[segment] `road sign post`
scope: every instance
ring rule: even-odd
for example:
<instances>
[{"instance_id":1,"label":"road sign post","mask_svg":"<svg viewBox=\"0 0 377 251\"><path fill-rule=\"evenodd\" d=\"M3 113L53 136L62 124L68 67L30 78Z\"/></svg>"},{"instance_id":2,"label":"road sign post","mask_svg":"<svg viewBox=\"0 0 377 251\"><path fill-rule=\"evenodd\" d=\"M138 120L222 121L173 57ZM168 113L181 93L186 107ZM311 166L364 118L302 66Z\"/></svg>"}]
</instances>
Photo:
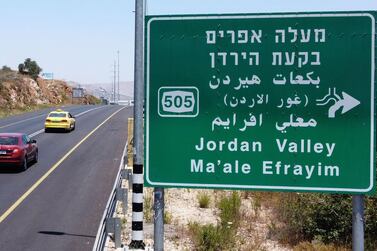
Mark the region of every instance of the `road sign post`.
<instances>
[{"instance_id":1,"label":"road sign post","mask_svg":"<svg viewBox=\"0 0 377 251\"><path fill-rule=\"evenodd\" d=\"M132 237L129 246L130 250L137 249L145 250L143 226L143 189L144 185L143 174L143 130L143 106L144 92L143 85L144 81L143 76L144 76L143 59L143 42L144 0L135 0L135 46L134 69L134 96L135 100L134 111L134 136L133 145L135 148L135 153L133 161L132 190L133 190L132 201Z\"/></svg>"},{"instance_id":2,"label":"road sign post","mask_svg":"<svg viewBox=\"0 0 377 251\"><path fill-rule=\"evenodd\" d=\"M151 16L146 19L146 133L145 180L148 186L163 187L190 187L323 192L364 194L373 192L375 187L375 114L375 13L324 13L191 16Z\"/></svg>"},{"instance_id":3,"label":"road sign post","mask_svg":"<svg viewBox=\"0 0 377 251\"><path fill-rule=\"evenodd\" d=\"M352 208L353 206L352 215L352 243L353 251L363 251L364 249L364 196L362 195L353 195L352 200Z\"/></svg>"}]
</instances>

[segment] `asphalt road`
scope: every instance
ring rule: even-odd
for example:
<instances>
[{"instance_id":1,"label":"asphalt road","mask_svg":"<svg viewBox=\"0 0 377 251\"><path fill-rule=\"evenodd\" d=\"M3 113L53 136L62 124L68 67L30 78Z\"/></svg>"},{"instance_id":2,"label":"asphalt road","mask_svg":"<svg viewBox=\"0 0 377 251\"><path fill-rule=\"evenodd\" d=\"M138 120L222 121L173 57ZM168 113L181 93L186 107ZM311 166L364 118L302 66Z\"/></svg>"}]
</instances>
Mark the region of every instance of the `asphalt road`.
<instances>
[{"instance_id":1,"label":"asphalt road","mask_svg":"<svg viewBox=\"0 0 377 251\"><path fill-rule=\"evenodd\" d=\"M117 173L127 137L127 118L132 116L133 107L113 106L72 106L64 108L76 116L76 130L69 133L43 133L43 123L49 109L0 120L0 132L24 132L34 137L37 141L39 149L39 162L31 166L24 172L16 172L9 168L0 170L0 250L26 250L30 251L73 250L92 250L96 233Z\"/></svg>"}]
</instances>

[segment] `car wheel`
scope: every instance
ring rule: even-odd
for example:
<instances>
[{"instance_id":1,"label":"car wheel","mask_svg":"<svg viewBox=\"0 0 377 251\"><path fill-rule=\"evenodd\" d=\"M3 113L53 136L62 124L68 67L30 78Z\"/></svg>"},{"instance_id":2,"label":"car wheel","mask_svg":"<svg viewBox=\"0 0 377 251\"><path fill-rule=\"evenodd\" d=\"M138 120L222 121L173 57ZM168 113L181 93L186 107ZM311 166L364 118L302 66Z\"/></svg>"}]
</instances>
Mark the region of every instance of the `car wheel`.
<instances>
[{"instance_id":1,"label":"car wheel","mask_svg":"<svg viewBox=\"0 0 377 251\"><path fill-rule=\"evenodd\" d=\"M27 156L25 156L23 161L20 167L21 172L22 171L26 171L28 167L27 160Z\"/></svg>"},{"instance_id":2,"label":"car wheel","mask_svg":"<svg viewBox=\"0 0 377 251\"><path fill-rule=\"evenodd\" d=\"M38 151L36 151L34 157L33 162L36 163L38 162Z\"/></svg>"},{"instance_id":3,"label":"car wheel","mask_svg":"<svg viewBox=\"0 0 377 251\"><path fill-rule=\"evenodd\" d=\"M76 126L75 128L75 124L74 122L72 130L75 130Z\"/></svg>"},{"instance_id":4,"label":"car wheel","mask_svg":"<svg viewBox=\"0 0 377 251\"><path fill-rule=\"evenodd\" d=\"M49 132L49 129L45 128L44 132L45 130L45 133L47 133Z\"/></svg>"}]
</instances>

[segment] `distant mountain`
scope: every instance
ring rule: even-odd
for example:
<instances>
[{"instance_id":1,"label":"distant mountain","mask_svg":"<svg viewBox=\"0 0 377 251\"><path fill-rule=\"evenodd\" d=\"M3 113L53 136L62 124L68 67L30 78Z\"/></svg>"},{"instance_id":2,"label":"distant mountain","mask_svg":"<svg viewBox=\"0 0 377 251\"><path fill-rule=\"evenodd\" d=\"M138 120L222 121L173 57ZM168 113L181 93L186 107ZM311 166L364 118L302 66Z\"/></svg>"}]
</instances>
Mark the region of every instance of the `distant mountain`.
<instances>
[{"instance_id":1,"label":"distant mountain","mask_svg":"<svg viewBox=\"0 0 377 251\"><path fill-rule=\"evenodd\" d=\"M79 85L84 88L85 88L87 92L97 97L104 97L108 99L111 99L112 91L112 84L110 83L91 83L93 84L89 84ZM121 81L119 84L120 99L123 100L129 100L133 99L133 81Z\"/></svg>"}]
</instances>

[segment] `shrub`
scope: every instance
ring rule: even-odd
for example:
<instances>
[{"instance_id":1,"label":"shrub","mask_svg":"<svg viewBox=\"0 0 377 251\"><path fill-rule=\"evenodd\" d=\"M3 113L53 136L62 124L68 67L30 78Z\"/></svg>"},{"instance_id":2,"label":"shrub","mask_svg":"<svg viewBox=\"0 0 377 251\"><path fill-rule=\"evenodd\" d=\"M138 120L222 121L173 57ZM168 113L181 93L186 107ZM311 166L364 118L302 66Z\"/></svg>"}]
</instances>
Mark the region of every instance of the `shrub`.
<instances>
[{"instance_id":1,"label":"shrub","mask_svg":"<svg viewBox=\"0 0 377 251\"><path fill-rule=\"evenodd\" d=\"M377 238L376 240L377 232L377 196L372 196L374 197L365 197L365 213L364 211L365 219L365 237L366 241L365 244L366 250L377 250Z\"/></svg>"},{"instance_id":2,"label":"shrub","mask_svg":"<svg viewBox=\"0 0 377 251\"><path fill-rule=\"evenodd\" d=\"M222 197L219 203L220 215L221 224L227 227L230 223L233 227L238 227L240 218L240 213L241 199L239 193L234 191L231 195L230 197Z\"/></svg>"},{"instance_id":3,"label":"shrub","mask_svg":"<svg viewBox=\"0 0 377 251\"><path fill-rule=\"evenodd\" d=\"M301 242L293 248L293 251L346 251L350 250L344 247L335 246L331 244L330 245L326 245L322 243L315 243L305 242Z\"/></svg>"},{"instance_id":4,"label":"shrub","mask_svg":"<svg viewBox=\"0 0 377 251\"><path fill-rule=\"evenodd\" d=\"M320 194L299 194L295 196L284 196L286 197L282 203L279 211L280 216L283 220L284 224L282 234L283 232L283 239L292 244L296 244L301 240L311 240L315 239L327 243L349 243L352 231L352 210L350 198L343 195L332 195L332 196Z\"/></svg>"},{"instance_id":5,"label":"shrub","mask_svg":"<svg viewBox=\"0 0 377 251\"><path fill-rule=\"evenodd\" d=\"M144 207L143 211L145 220L147 223L151 223L153 220L153 201L151 192L148 190L145 191L144 203Z\"/></svg>"},{"instance_id":6,"label":"shrub","mask_svg":"<svg viewBox=\"0 0 377 251\"><path fill-rule=\"evenodd\" d=\"M2 71L8 71L6 72L12 71L11 68L5 65L2 67Z\"/></svg>"},{"instance_id":7,"label":"shrub","mask_svg":"<svg viewBox=\"0 0 377 251\"><path fill-rule=\"evenodd\" d=\"M235 241L235 234L237 229L239 225L240 217L240 210L241 200L240 196L237 192L233 192L230 197L223 196L218 203L218 207L220 211L220 223L216 226L212 224L202 225L197 224L199 223L189 223L189 230L192 236L197 250L214 250L227 250L234 247Z\"/></svg>"},{"instance_id":8,"label":"shrub","mask_svg":"<svg viewBox=\"0 0 377 251\"><path fill-rule=\"evenodd\" d=\"M211 251L222 250L223 246L223 237L220 230L218 226L214 226L213 224L204 225L202 226L195 222L196 223L189 223L189 230L192 234L195 246L197 251Z\"/></svg>"},{"instance_id":9,"label":"shrub","mask_svg":"<svg viewBox=\"0 0 377 251\"><path fill-rule=\"evenodd\" d=\"M209 206L210 201L210 197L207 193L203 192L204 193L199 193L198 197L199 207L202 208L208 208Z\"/></svg>"},{"instance_id":10,"label":"shrub","mask_svg":"<svg viewBox=\"0 0 377 251\"><path fill-rule=\"evenodd\" d=\"M171 224L172 220L172 214L169 212L165 210L164 213L164 218L163 220L164 224Z\"/></svg>"},{"instance_id":11,"label":"shrub","mask_svg":"<svg viewBox=\"0 0 377 251\"><path fill-rule=\"evenodd\" d=\"M350 246L352 241L352 197L347 195L308 194L299 194L291 193L289 194L282 194L279 206L276 209L277 217L281 219L283 224L278 227L274 230L276 235L281 241L295 245L302 241L308 241L317 240L326 244L332 243L338 245ZM365 214L365 238L367 246L376 247L375 237L377 233L377 212L375 209L377 205L377 197L366 197L365 203L366 207Z\"/></svg>"}]
</instances>

